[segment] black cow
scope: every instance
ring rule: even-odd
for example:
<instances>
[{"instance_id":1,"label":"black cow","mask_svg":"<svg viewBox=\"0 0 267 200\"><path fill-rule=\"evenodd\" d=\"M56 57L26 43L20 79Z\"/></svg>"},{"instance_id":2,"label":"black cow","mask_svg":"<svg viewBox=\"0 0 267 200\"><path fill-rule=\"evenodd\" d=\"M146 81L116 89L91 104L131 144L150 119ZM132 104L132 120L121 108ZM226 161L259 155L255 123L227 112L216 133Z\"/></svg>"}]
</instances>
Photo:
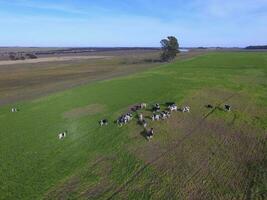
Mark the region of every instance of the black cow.
<instances>
[{"instance_id":1,"label":"black cow","mask_svg":"<svg viewBox=\"0 0 267 200\"><path fill-rule=\"evenodd\" d=\"M231 106L227 104L226 103L225 108L227 111L231 111Z\"/></svg>"},{"instance_id":2,"label":"black cow","mask_svg":"<svg viewBox=\"0 0 267 200\"><path fill-rule=\"evenodd\" d=\"M152 128L148 131L147 132L147 139L149 140L153 138L154 134L154 129Z\"/></svg>"}]
</instances>

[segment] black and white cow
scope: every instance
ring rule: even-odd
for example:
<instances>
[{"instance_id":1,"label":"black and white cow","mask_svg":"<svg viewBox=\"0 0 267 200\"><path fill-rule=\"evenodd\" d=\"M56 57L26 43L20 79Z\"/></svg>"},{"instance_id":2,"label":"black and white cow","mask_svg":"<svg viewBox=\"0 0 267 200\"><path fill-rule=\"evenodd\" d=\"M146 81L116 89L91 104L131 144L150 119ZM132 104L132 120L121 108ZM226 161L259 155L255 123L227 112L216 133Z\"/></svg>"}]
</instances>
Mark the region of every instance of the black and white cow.
<instances>
[{"instance_id":1,"label":"black and white cow","mask_svg":"<svg viewBox=\"0 0 267 200\"><path fill-rule=\"evenodd\" d=\"M17 112L18 112L18 109L16 108L12 108L11 111L12 113Z\"/></svg>"},{"instance_id":2,"label":"black and white cow","mask_svg":"<svg viewBox=\"0 0 267 200\"><path fill-rule=\"evenodd\" d=\"M58 138L60 139L64 139L66 137L67 131L65 131L63 132L58 134Z\"/></svg>"},{"instance_id":3,"label":"black and white cow","mask_svg":"<svg viewBox=\"0 0 267 200\"><path fill-rule=\"evenodd\" d=\"M103 125L107 126L108 124L108 120L106 119L102 119L104 120L100 120L99 123L100 126L105 126Z\"/></svg>"},{"instance_id":4,"label":"black and white cow","mask_svg":"<svg viewBox=\"0 0 267 200\"><path fill-rule=\"evenodd\" d=\"M125 125L126 124L132 120L133 119L133 115L130 113L125 114L127 115L122 115L122 116L118 118L117 123L119 126Z\"/></svg>"},{"instance_id":5,"label":"black and white cow","mask_svg":"<svg viewBox=\"0 0 267 200\"><path fill-rule=\"evenodd\" d=\"M154 113L151 118L153 121L157 121L160 120L161 117L160 114L156 114Z\"/></svg>"},{"instance_id":6,"label":"black and white cow","mask_svg":"<svg viewBox=\"0 0 267 200\"><path fill-rule=\"evenodd\" d=\"M160 105L158 103L154 105L152 110L154 111L152 112L159 112L160 110Z\"/></svg>"},{"instance_id":7,"label":"black and white cow","mask_svg":"<svg viewBox=\"0 0 267 200\"><path fill-rule=\"evenodd\" d=\"M227 104L225 106L225 110L229 112L230 110L231 112L231 106Z\"/></svg>"},{"instance_id":8,"label":"black and white cow","mask_svg":"<svg viewBox=\"0 0 267 200\"><path fill-rule=\"evenodd\" d=\"M122 116L117 119L117 123L120 127L121 126L126 123L125 122L125 121L123 117Z\"/></svg>"},{"instance_id":9,"label":"black and white cow","mask_svg":"<svg viewBox=\"0 0 267 200\"><path fill-rule=\"evenodd\" d=\"M160 116L162 120L164 120L170 117L171 113L170 115L170 112L166 111L164 111L160 113Z\"/></svg>"},{"instance_id":10,"label":"black and white cow","mask_svg":"<svg viewBox=\"0 0 267 200\"><path fill-rule=\"evenodd\" d=\"M147 136L146 136L148 140L152 139L154 135L154 129L152 128L148 131L147 132Z\"/></svg>"},{"instance_id":11,"label":"black and white cow","mask_svg":"<svg viewBox=\"0 0 267 200\"><path fill-rule=\"evenodd\" d=\"M146 103L143 103L136 105L131 108L131 111L135 112L139 110L144 109L148 106L147 105Z\"/></svg>"},{"instance_id":12,"label":"black and white cow","mask_svg":"<svg viewBox=\"0 0 267 200\"><path fill-rule=\"evenodd\" d=\"M182 110L182 112L190 112L190 107L189 106L185 106Z\"/></svg>"},{"instance_id":13,"label":"black and white cow","mask_svg":"<svg viewBox=\"0 0 267 200\"><path fill-rule=\"evenodd\" d=\"M173 111L177 111L178 109L177 105L173 104L171 105L169 105L168 108L171 112Z\"/></svg>"},{"instance_id":14,"label":"black and white cow","mask_svg":"<svg viewBox=\"0 0 267 200\"><path fill-rule=\"evenodd\" d=\"M133 115L131 113L127 113L125 116L126 121L128 122L132 120L133 119Z\"/></svg>"}]
</instances>

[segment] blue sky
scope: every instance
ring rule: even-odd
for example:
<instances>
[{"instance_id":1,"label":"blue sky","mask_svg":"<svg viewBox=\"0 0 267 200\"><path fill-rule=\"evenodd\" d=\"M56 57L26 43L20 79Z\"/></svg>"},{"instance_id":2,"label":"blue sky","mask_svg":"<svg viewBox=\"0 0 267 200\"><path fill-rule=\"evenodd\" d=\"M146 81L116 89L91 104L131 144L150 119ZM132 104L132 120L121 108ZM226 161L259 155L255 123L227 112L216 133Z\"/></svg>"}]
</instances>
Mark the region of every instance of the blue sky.
<instances>
[{"instance_id":1,"label":"blue sky","mask_svg":"<svg viewBox=\"0 0 267 200\"><path fill-rule=\"evenodd\" d=\"M159 41L163 38L169 35L173 35L178 38L181 46L229 46L227 47L267 44L267 0L157 0L54 0L0 0L0 46L149 46L159 46Z\"/></svg>"}]
</instances>

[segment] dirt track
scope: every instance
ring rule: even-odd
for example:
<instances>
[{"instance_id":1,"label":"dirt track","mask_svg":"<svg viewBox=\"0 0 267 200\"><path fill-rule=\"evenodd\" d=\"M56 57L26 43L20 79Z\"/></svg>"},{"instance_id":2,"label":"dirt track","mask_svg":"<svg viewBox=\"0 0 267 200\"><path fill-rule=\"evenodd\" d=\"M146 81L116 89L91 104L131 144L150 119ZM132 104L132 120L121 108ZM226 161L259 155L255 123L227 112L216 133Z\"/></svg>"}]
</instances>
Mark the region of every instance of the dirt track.
<instances>
[{"instance_id":1,"label":"dirt track","mask_svg":"<svg viewBox=\"0 0 267 200\"><path fill-rule=\"evenodd\" d=\"M40 58L34 59L20 60L10 61L12 60L4 61L0 61L0 65L9 65L26 64L40 63L45 62L54 62L71 61L79 60L94 59L98 59L111 58L111 56L95 56L92 55L88 56L74 56L56 57L52 57Z\"/></svg>"}]
</instances>

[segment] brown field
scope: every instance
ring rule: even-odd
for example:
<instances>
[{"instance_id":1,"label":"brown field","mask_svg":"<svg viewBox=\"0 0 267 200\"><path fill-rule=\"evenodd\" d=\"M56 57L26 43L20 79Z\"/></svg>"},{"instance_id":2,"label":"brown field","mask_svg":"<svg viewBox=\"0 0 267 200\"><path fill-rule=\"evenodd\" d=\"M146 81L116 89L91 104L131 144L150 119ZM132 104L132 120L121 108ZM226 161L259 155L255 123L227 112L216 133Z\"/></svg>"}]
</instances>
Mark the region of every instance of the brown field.
<instances>
[{"instance_id":1,"label":"brown field","mask_svg":"<svg viewBox=\"0 0 267 200\"><path fill-rule=\"evenodd\" d=\"M158 66L163 63L155 62L151 62L151 60L155 60L159 58L159 51L143 50L128 50L126 51L118 51L96 52L89 54L72 56L74 55L51 57L47 57L30 60L18 61L0 61L0 105L8 104L23 100L31 99L55 92L67 89L76 86L100 80L109 79L115 77L134 73ZM195 52L185 53L180 54L177 59L184 59L204 53L196 50Z\"/></svg>"},{"instance_id":2,"label":"brown field","mask_svg":"<svg viewBox=\"0 0 267 200\"><path fill-rule=\"evenodd\" d=\"M0 65L10 65L27 64L41 63L46 62L54 62L71 61L80 60L97 59L112 58L108 56L93 56L87 55L89 56L67 56L49 57L33 59L22 60L18 60L12 61L14 60L8 60L0 61Z\"/></svg>"}]
</instances>

